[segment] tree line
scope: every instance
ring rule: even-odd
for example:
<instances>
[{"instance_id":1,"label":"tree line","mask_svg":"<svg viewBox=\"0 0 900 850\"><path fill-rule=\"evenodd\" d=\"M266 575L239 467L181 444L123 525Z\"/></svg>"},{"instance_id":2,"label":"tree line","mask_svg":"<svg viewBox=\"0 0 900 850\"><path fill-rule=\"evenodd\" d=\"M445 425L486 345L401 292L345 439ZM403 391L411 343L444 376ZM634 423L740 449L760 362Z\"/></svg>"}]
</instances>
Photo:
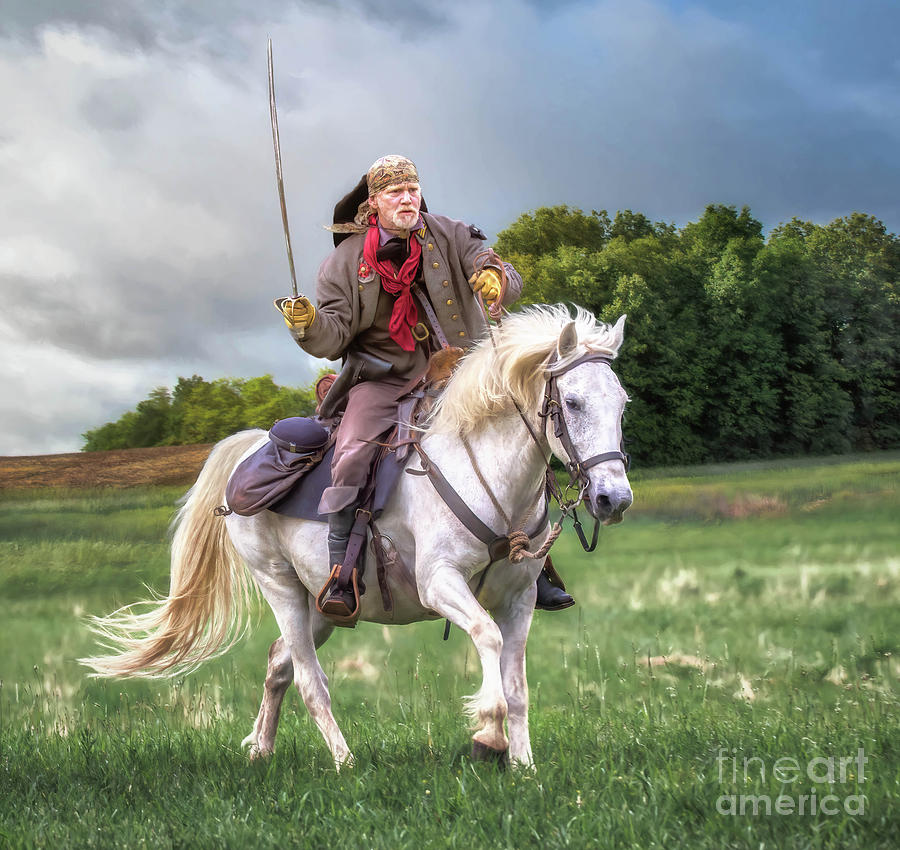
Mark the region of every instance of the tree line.
<instances>
[{"instance_id":1,"label":"tree line","mask_svg":"<svg viewBox=\"0 0 900 850\"><path fill-rule=\"evenodd\" d=\"M246 379L226 377L208 382L196 374L189 378L179 377L174 388L157 387L131 411L114 421L83 433L84 451L215 442L236 431L257 427L268 429L277 420L288 416L311 416L316 405L314 389L278 386L270 375Z\"/></svg>"},{"instance_id":2,"label":"tree line","mask_svg":"<svg viewBox=\"0 0 900 850\"><path fill-rule=\"evenodd\" d=\"M496 252L516 266L526 282L525 303L578 303L608 322L627 312L626 340L615 368L632 399L626 414L627 447L638 462L655 465L704 462L784 455L835 453L900 446L900 240L873 217L856 212L823 226L795 219L764 236L761 223L745 208L710 204L700 219L680 229L626 209L615 214L558 206L524 214L497 237ZM314 389L279 387L269 375L247 379L225 378L209 382L196 375L179 379L174 389L159 388L118 420L84 433L85 450L211 442L245 427L269 427L277 418L311 414L315 406Z\"/></svg>"},{"instance_id":3,"label":"tree line","mask_svg":"<svg viewBox=\"0 0 900 850\"><path fill-rule=\"evenodd\" d=\"M515 265L527 282L527 299L536 302L572 301L610 322L627 312L625 341L615 368L632 399L626 414L625 432L630 452L642 462L655 465L729 460L780 455L836 453L900 446L900 240L873 217L858 213L821 225L795 219L774 229L767 237L749 209L710 204L700 219L680 229L626 209L611 219L605 211L584 212L561 205L524 215L498 237L496 251Z\"/></svg>"}]
</instances>

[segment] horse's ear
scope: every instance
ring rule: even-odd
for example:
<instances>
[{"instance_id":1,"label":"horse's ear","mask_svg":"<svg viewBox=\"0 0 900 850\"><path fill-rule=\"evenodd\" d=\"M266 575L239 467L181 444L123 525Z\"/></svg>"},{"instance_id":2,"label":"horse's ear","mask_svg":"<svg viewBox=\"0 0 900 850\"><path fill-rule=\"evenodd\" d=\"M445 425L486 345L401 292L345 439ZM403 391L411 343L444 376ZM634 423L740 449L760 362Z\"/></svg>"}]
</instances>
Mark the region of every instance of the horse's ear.
<instances>
[{"instance_id":1,"label":"horse's ear","mask_svg":"<svg viewBox=\"0 0 900 850\"><path fill-rule=\"evenodd\" d=\"M557 359L560 360L572 353L576 349L578 341L576 321L571 321L562 328L557 344Z\"/></svg>"},{"instance_id":2,"label":"horse's ear","mask_svg":"<svg viewBox=\"0 0 900 850\"><path fill-rule=\"evenodd\" d=\"M624 327L626 318L626 314L622 314L612 328L613 345L611 346L617 353L623 341L624 337Z\"/></svg>"}]
</instances>

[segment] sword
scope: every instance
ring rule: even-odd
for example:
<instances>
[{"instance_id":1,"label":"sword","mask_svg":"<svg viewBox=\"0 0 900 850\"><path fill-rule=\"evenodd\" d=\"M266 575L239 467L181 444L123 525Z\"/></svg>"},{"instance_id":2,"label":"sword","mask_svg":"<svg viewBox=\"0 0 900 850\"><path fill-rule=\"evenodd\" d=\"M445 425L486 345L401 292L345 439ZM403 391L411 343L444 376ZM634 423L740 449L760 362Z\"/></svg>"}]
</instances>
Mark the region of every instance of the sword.
<instances>
[{"instance_id":1,"label":"sword","mask_svg":"<svg viewBox=\"0 0 900 850\"><path fill-rule=\"evenodd\" d=\"M292 285L292 299L280 298L274 302L280 312L285 302L301 299L309 303L307 298L298 294L297 282L293 257L284 189L275 93L272 42L269 37L267 47L269 102L276 172L276 179L281 211L287 256ZM300 340L305 337L305 328L298 328L294 331Z\"/></svg>"}]
</instances>

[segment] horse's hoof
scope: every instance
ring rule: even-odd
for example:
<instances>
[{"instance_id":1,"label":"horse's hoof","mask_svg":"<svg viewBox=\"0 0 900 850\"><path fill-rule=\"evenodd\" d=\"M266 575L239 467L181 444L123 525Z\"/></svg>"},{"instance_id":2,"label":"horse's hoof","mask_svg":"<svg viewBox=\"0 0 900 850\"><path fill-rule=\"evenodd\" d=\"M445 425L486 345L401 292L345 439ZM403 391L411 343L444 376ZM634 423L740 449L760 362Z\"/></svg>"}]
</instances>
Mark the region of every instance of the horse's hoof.
<instances>
[{"instance_id":1,"label":"horse's hoof","mask_svg":"<svg viewBox=\"0 0 900 850\"><path fill-rule=\"evenodd\" d=\"M480 761L494 763L501 769L505 769L509 767L509 758L508 749L498 750L491 747L476 740L472 741L472 753L471 757L473 761Z\"/></svg>"},{"instance_id":2,"label":"horse's hoof","mask_svg":"<svg viewBox=\"0 0 900 850\"><path fill-rule=\"evenodd\" d=\"M249 756L250 761L258 761L267 758L273 754L273 750L269 749L261 749L255 744L250 747Z\"/></svg>"},{"instance_id":3,"label":"horse's hoof","mask_svg":"<svg viewBox=\"0 0 900 850\"><path fill-rule=\"evenodd\" d=\"M355 767L355 758L351 752L347 752L347 754L342 756L336 756L334 760L336 771L339 772L343 769L349 769Z\"/></svg>"}]
</instances>

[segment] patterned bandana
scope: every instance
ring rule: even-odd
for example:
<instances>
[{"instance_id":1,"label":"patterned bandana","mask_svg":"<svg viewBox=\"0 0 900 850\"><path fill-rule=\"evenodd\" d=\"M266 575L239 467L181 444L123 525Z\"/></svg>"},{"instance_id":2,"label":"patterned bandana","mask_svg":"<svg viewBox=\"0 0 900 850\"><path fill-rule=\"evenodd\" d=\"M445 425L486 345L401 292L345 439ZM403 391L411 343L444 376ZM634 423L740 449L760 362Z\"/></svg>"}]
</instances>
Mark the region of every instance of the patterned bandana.
<instances>
[{"instance_id":1,"label":"patterned bandana","mask_svg":"<svg viewBox=\"0 0 900 850\"><path fill-rule=\"evenodd\" d=\"M383 289L390 294L397 295L389 322L389 335L405 351L414 351L416 342L411 329L418 323L418 310L410 289L416 275L422 252L421 246L417 239L411 234L409 238L410 253L398 270L390 260L377 258L380 239L377 219L373 214L369 219L369 226L364 245L364 261L380 275Z\"/></svg>"},{"instance_id":2,"label":"patterned bandana","mask_svg":"<svg viewBox=\"0 0 900 850\"><path fill-rule=\"evenodd\" d=\"M367 173L367 184L369 195L373 195L393 185L400 183L419 181L416 165L408 158L398 155L388 155L376 160Z\"/></svg>"}]
</instances>

